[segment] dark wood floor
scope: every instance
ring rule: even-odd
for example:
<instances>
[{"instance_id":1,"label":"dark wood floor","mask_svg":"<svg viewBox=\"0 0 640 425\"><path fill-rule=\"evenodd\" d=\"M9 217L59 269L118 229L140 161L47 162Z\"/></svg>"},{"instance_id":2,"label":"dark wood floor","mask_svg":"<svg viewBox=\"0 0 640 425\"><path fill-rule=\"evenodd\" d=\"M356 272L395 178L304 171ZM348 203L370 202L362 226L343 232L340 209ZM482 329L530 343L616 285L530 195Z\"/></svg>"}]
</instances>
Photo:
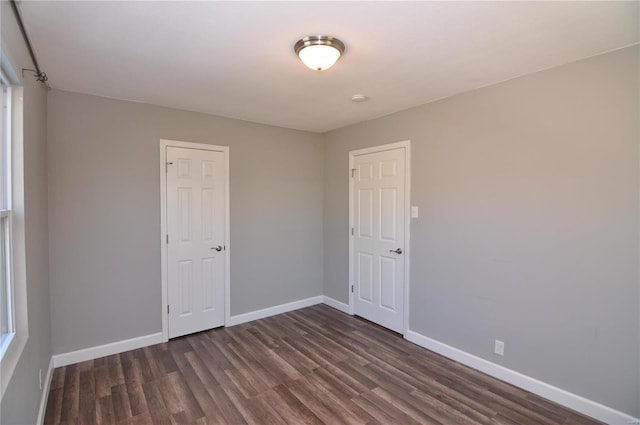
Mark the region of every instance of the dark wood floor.
<instances>
[{"instance_id":1,"label":"dark wood floor","mask_svg":"<svg viewBox=\"0 0 640 425\"><path fill-rule=\"evenodd\" d=\"M597 422L407 342L397 335L360 319L355 319L326 306L320 305L229 328L221 328L172 340L166 343L55 369L45 417L46 424L336 424L593 424Z\"/></svg>"}]
</instances>

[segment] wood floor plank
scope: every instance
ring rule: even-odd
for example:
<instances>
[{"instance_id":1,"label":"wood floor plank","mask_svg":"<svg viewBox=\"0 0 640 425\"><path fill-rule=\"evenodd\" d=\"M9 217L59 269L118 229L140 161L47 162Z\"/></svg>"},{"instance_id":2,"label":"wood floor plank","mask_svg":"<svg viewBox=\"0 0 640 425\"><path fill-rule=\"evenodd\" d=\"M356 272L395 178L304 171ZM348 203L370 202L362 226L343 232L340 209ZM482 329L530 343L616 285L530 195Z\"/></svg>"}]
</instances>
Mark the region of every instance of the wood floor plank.
<instances>
[{"instance_id":1,"label":"wood floor plank","mask_svg":"<svg viewBox=\"0 0 640 425\"><path fill-rule=\"evenodd\" d=\"M278 342L280 338L274 337L272 335L268 330L268 327L263 326L258 328L259 321L253 323L257 324L248 329L248 333L249 333L262 342L262 344L270 348L270 349L274 349L278 347Z\"/></svg>"},{"instance_id":2,"label":"wood floor plank","mask_svg":"<svg viewBox=\"0 0 640 425\"><path fill-rule=\"evenodd\" d=\"M65 380L62 404L62 408L60 418L60 423L69 422L73 419L78 417L79 409L79 372L76 363L65 367Z\"/></svg>"},{"instance_id":3,"label":"wood floor plank","mask_svg":"<svg viewBox=\"0 0 640 425\"><path fill-rule=\"evenodd\" d=\"M164 403L165 408L170 415L173 414L179 413L184 411L184 408L179 397L177 396L171 377L177 372L172 372L172 374L164 377L155 381L160 394Z\"/></svg>"},{"instance_id":4,"label":"wood floor plank","mask_svg":"<svg viewBox=\"0 0 640 425\"><path fill-rule=\"evenodd\" d=\"M239 410L237 406L223 389L221 386L215 385L208 389L210 396L214 403L220 410L222 418L223 417L228 424L243 425L247 423ZM215 415L212 419L216 419Z\"/></svg>"},{"instance_id":5,"label":"wood floor plank","mask_svg":"<svg viewBox=\"0 0 640 425\"><path fill-rule=\"evenodd\" d=\"M168 342L54 369L45 416L46 425L148 425L165 424L204 425L208 424L257 425L339 424L360 425L418 424L505 425L594 425L598 422L530 393L410 343L397 334L361 319L355 318L322 304L229 328L219 328L175 339Z\"/></svg>"},{"instance_id":6,"label":"wood floor plank","mask_svg":"<svg viewBox=\"0 0 640 425\"><path fill-rule=\"evenodd\" d=\"M120 355L121 360L121 364L123 371L123 375L126 383L133 382L142 382L142 376L138 376L138 368L134 367L134 362L138 360L134 358L132 350L121 354Z\"/></svg>"},{"instance_id":7,"label":"wood floor plank","mask_svg":"<svg viewBox=\"0 0 640 425\"><path fill-rule=\"evenodd\" d=\"M185 379L185 374L176 372L172 372L169 376L172 385L183 408L183 410L190 423L199 418L206 416L198 400L202 400L202 405L206 406L207 411L213 415L220 416L219 408L213 404L211 399L208 393L194 373L189 377L189 384ZM194 395L194 390L197 395Z\"/></svg>"},{"instance_id":8,"label":"wood floor plank","mask_svg":"<svg viewBox=\"0 0 640 425\"><path fill-rule=\"evenodd\" d=\"M317 398L323 400L333 413L334 412L340 419L340 423L356 425L364 425L371 418L368 416L364 417L356 414L349 408L351 398L339 388L333 387L314 373L305 377L305 379L315 391L313 392Z\"/></svg>"},{"instance_id":9,"label":"wood floor plank","mask_svg":"<svg viewBox=\"0 0 640 425\"><path fill-rule=\"evenodd\" d=\"M112 399L110 395L109 396L101 397L96 401L98 401L96 411L96 423L100 425L116 425L116 419Z\"/></svg>"},{"instance_id":10,"label":"wood floor plank","mask_svg":"<svg viewBox=\"0 0 640 425\"><path fill-rule=\"evenodd\" d=\"M166 372L169 373L177 371L178 367L174 359L170 350L163 350L158 353L158 356L160 359Z\"/></svg>"},{"instance_id":11,"label":"wood floor plank","mask_svg":"<svg viewBox=\"0 0 640 425\"><path fill-rule=\"evenodd\" d=\"M138 377L138 382L142 383L151 381L154 379L154 375L147 358L143 349L137 349L132 351L134 359L132 364L136 369L136 373Z\"/></svg>"},{"instance_id":12,"label":"wood floor plank","mask_svg":"<svg viewBox=\"0 0 640 425\"><path fill-rule=\"evenodd\" d=\"M239 354L237 350L233 349L232 343L218 347L223 354L229 361L232 367L226 370L230 376L233 376L234 382L241 384L246 384L242 386L249 392L253 392L255 394L269 389L273 386L265 381L265 377L261 370L260 373L253 373L252 369Z\"/></svg>"},{"instance_id":13,"label":"wood floor plank","mask_svg":"<svg viewBox=\"0 0 640 425\"><path fill-rule=\"evenodd\" d=\"M286 338L281 340L279 347L275 349L280 355L289 360L290 364L297 364L296 369L303 375L317 368L322 364L328 365L320 357L316 358L303 350L299 350L295 345L292 345ZM320 359L320 362L316 361Z\"/></svg>"},{"instance_id":14,"label":"wood floor plank","mask_svg":"<svg viewBox=\"0 0 640 425\"><path fill-rule=\"evenodd\" d=\"M45 413L45 418L44 422L48 424L60 422L60 417L62 409L62 405L63 393L64 389L59 387L50 390L48 397L47 407Z\"/></svg>"},{"instance_id":15,"label":"wood floor plank","mask_svg":"<svg viewBox=\"0 0 640 425\"><path fill-rule=\"evenodd\" d=\"M160 391L157 385L153 380L149 382L145 382L142 386L145 402L153 424L158 424L167 425L171 424L171 421L169 413L166 408Z\"/></svg>"},{"instance_id":16,"label":"wood floor plank","mask_svg":"<svg viewBox=\"0 0 640 425\"><path fill-rule=\"evenodd\" d=\"M172 353L179 371L169 373L170 382L176 394L185 413L192 422L199 418L205 416L205 411L211 415L219 415L220 412L217 406L213 405L212 400L202 382L205 377L197 374L191 365L187 357L194 352L187 352L183 353Z\"/></svg>"},{"instance_id":17,"label":"wood floor plank","mask_svg":"<svg viewBox=\"0 0 640 425\"><path fill-rule=\"evenodd\" d=\"M335 424L342 423L340 417L331 406L332 402L331 400L324 400L311 385L306 379L301 379L288 385L289 390L295 397L318 417L324 424Z\"/></svg>"},{"instance_id":18,"label":"wood floor plank","mask_svg":"<svg viewBox=\"0 0 640 425\"><path fill-rule=\"evenodd\" d=\"M51 382L50 387L51 390L64 388L65 374L66 368L62 367L54 369Z\"/></svg>"},{"instance_id":19,"label":"wood floor plank","mask_svg":"<svg viewBox=\"0 0 640 425\"><path fill-rule=\"evenodd\" d=\"M254 397L248 404L248 409L251 413L248 421L250 424L261 425L287 425L286 421L268 404L264 400L259 397Z\"/></svg>"},{"instance_id":20,"label":"wood floor plank","mask_svg":"<svg viewBox=\"0 0 640 425\"><path fill-rule=\"evenodd\" d=\"M283 411L282 416L290 425L303 424L318 425L322 425L323 423L314 413L290 392L286 386L280 385L267 393L267 401L277 406L282 406Z\"/></svg>"},{"instance_id":21,"label":"wood floor plank","mask_svg":"<svg viewBox=\"0 0 640 425\"><path fill-rule=\"evenodd\" d=\"M255 378L255 384L260 383L259 386L253 386L260 391L265 391L282 383L282 381L278 375L278 373L271 373L262 362L255 358L236 341L236 342L227 345L228 349L233 352L239 362L234 364L234 365L248 380L250 376Z\"/></svg>"},{"instance_id":22,"label":"wood floor plank","mask_svg":"<svg viewBox=\"0 0 640 425\"><path fill-rule=\"evenodd\" d=\"M95 376L93 370L87 369L89 370L81 370L79 378L79 412L78 416L81 423L96 423L96 408L97 406L95 394Z\"/></svg>"},{"instance_id":23,"label":"wood floor plank","mask_svg":"<svg viewBox=\"0 0 640 425\"><path fill-rule=\"evenodd\" d=\"M294 367L283 359L267 346L263 345L261 341L248 332L236 337L236 341L241 349L248 354L265 369L279 381L285 380L292 381L302 378L302 376ZM272 387L277 385L282 382L276 382Z\"/></svg>"},{"instance_id":24,"label":"wood floor plank","mask_svg":"<svg viewBox=\"0 0 640 425\"><path fill-rule=\"evenodd\" d=\"M225 368L220 367L215 358L211 354L204 343L193 343L194 352L185 353L185 357L197 374L209 385L223 385L229 382L228 378L224 373Z\"/></svg>"},{"instance_id":25,"label":"wood floor plank","mask_svg":"<svg viewBox=\"0 0 640 425\"><path fill-rule=\"evenodd\" d=\"M121 360L120 355L116 354L117 355L107 356L107 365L109 376L110 382L110 386L114 386L124 384L124 376L122 368Z\"/></svg>"},{"instance_id":26,"label":"wood floor plank","mask_svg":"<svg viewBox=\"0 0 640 425\"><path fill-rule=\"evenodd\" d=\"M439 423L429 419L423 415L423 417L418 420L413 417L409 414L397 403L395 401L390 403L378 395L375 390L363 393L360 397L365 399L377 407L376 409L384 411L401 423L408 425L419 425L423 423Z\"/></svg>"},{"instance_id":27,"label":"wood floor plank","mask_svg":"<svg viewBox=\"0 0 640 425\"><path fill-rule=\"evenodd\" d=\"M392 412L383 410L375 401L371 401L363 395L357 397L352 400L353 403L373 417L379 423L389 425L404 425L403 421L394 416ZM438 422L431 422L430 425L440 425Z\"/></svg>"},{"instance_id":28,"label":"wood floor plank","mask_svg":"<svg viewBox=\"0 0 640 425\"><path fill-rule=\"evenodd\" d=\"M108 366L105 363L105 365L94 369L93 373L95 378L95 392L97 397L99 398L111 395L111 380L109 374Z\"/></svg>"},{"instance_id":29,"label":"wood floor plank","mask_svg":"<svg viewBox=\"0 0 640 425\"><path fill-rule=\"evenodd\" d=\"M114 415L116 422L117 422L131 418L133 415L132 413L126 384L121 384L111 388L112 399L112 403L114 411Z\"/></svg>"},{"instance_id":30,"label":"wood floor plank","mask_svg":"<svg viewBox=\"0 0 640 425\"><path fill-rule=\"evenodd\" d=\"M255 389L249 381L235 369L231 368L224 371L229 381L233 384L229 386L237 390L246 399L250 398L259 394L259 391Z\"/></svg>"},{"instance_id":31,"label":"wood floor plank","mask_svg":"<svg viewBox=\"0 0 640 425\"><path fill-rule=\"evenodd\" d=\"M305 339L305 335L296 338L288 336L282 339L283 343L287 344L288 346L302 354L305 357L316 364L320 367L324 367L329 364L333 363L338 359L334 358L328 358L325 352L318 350Z\"/></svg>"},{"instance_id":32,"label":"wood floor plank","mask_svg":"<svg viewBox=\"0 0 640 425\"><path fill-rule=\"evenodd\" d=\"M142 386L142 384L135 381L126 383L126 389L130 408L132 417L140 415L144 413L148 410L144 393Z\"/></svg>"},{"instance_id":33,"label":"wood floor plank","mask_svg":"<svg viewBox=\"0 0 640 425\"><path fill-rule=\"evenodd\" d=\"M415 390L410 393L410 399L414 400L415 405L419 407L422 411L434 419L442 422L456 418L456 423L477 424L485 424L487 425L496 423L494 419L497 413L491 412L486 415L470 406L461 404L447 397L435 397L419 390Z\"/></svg>"}]
</instances>

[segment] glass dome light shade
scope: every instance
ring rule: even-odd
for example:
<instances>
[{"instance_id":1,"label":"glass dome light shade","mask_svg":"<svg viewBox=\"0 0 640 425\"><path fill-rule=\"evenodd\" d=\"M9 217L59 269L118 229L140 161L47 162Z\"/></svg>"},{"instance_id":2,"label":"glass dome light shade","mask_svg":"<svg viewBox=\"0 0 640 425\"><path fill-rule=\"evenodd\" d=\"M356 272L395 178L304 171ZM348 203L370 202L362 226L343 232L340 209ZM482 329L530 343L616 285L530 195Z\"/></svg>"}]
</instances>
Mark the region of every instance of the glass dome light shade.
<instances>
[{"instance_id":1,"label":"glass dome light shade","mask_svg":"<svg viewBox=\"0 0 640 425\"><path fill-rule=\"evenodd\" d=\"M302 49L299 53L299 57L304 64L311 69L319 71L327 69L334 65L341 55L341 54L337 49L332 46L324 45L312 45Z\"/></svg>"},{"instance_id":2,"label":"glass dome light shade","mask_svg":"<svg viewBox=\"0 0 640 425\"><path fill-rule=\"evenodd\" d=\"M338 39L328 36L307 36L298 41L294 47L296 53L304 64L312 70L321 71L329 68L334 65L344 52L345 48L344 44Z\"/></svg>"}]
</instances>

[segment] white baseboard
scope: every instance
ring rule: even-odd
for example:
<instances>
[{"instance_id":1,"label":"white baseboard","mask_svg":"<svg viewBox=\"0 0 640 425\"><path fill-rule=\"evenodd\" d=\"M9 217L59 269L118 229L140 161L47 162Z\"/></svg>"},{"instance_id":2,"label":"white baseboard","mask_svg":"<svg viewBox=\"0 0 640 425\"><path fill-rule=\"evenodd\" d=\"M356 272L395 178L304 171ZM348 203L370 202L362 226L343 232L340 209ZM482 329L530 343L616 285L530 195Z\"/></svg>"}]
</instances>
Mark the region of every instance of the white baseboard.
<instances>
[{"instance_id":1,"label":"white baseboard","mask_svg":"<svg viewBox=\"0 0 640 425\"><path fill-rule=\"evenodd\" d=\"M49 393L51 384L54 367L53 356L50 360L47 372L42 390L40 406L39 408L37 422L38 425L42 425L44 422Z\"/></svg>"},{"instance_id":2,"label":"white baseboard","mask_svg":"<svg viewBox=\"0 0 640 425\"><path fill-rule=\"evenodd\" d=\"M79 350L67 353L59 354L53 356L53 362L55 368L102 357L157 344L162 342L162 332L106 344Z\"/></svg>"},{"instance_id":3,"label":"white baseboard","mask_svg":"<svg viewBox=\"0 0 640 425\"><path fill-rule=\"evenodd\" d=\"M405 337L409 341L463 364L518 387L591 417L612 425L625 425L635 423L640 423L637 418L577 395L486 360L413 331L409 330Z\"/></svg>"},{"instance_id":4,"label":"white baseboard","mask_svg":"<svg viewBox=\"0 0 640 425\"><path fill-rule=\"evenodd\" d=\"M244 323L284 313L303 308L322 303L323 301L323 296L317 296L288 303L250 312L238 315L231 316L225 326L233 326Z\"/></svg>"},{"instance_id":5,"label":"white baseboard","mask_svg":"<svg viewBox=\"0 0 640 425\"><path fill-rule=\"evenodd\" d=\"M54 367L59 367L80 362L94 359L152 345L163 342L162 333L157 333L148 335L80 350L56 355L52 357ZM314 305L319 304L324 302L325 296L317 296L267 308L230 317L225 326L232 326L260 319Z\"/></svg>"},{"instance_id":6,"label":"white baseboard","mask_svg":"<svg viewBox=\"0 0 640 425\"><path fill-rule=\"evenodd\" d=\"M349 314L349 305L339 301L327 296L323 296L323 303L342 312Z\"/></svg>"}]
</instances>

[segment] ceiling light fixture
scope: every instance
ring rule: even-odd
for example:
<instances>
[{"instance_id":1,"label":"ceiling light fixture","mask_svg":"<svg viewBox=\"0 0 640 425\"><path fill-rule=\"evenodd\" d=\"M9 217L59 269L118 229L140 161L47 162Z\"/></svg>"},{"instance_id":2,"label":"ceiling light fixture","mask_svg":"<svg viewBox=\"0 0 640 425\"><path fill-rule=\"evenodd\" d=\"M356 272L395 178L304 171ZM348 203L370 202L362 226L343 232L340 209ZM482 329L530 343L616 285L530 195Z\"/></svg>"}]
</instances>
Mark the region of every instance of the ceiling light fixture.
<instances>
[{"instance_id":1,"label":"ceiling light fixture","mask_svg":"<svg viewBox=\"0 0 640 425\"><path fill-rule=\"evenodd\" d=\"M343 42L336 38L330 36L318 35L304 37L295 43L294 50L304 64L311 69L318 71L325 70L333 66L345 51L345 46Z\"/></svg>"}]
</instances>

